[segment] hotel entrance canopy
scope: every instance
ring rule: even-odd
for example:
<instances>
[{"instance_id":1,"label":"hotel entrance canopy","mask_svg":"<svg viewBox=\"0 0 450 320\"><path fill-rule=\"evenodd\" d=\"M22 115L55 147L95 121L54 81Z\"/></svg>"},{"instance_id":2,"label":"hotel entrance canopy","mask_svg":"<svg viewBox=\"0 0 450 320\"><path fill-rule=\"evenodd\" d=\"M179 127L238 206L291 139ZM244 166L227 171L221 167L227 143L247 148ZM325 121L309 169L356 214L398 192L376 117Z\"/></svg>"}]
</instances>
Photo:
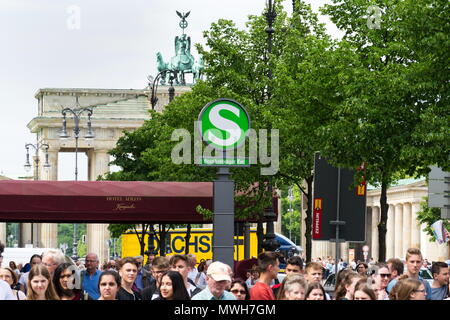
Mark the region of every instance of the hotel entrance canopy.
<instances>
[{"instance_id":1,"label":"hotel entrance canopy","mask_svg":"<svg viewBox=\"0 0 450 320\"><path fill-rule=\"evenodd\" d=\"M213 182L152 182L130 181L27 181L9 180L0 182L0 222L12 222L107 223L193 223L212 223L195 210L199 205L205 209L213 211ZM273 197L273 210L278 213L277 198ZM256 219L249 219L248 222L256 222Z\"/></svg>"}]
</instances>

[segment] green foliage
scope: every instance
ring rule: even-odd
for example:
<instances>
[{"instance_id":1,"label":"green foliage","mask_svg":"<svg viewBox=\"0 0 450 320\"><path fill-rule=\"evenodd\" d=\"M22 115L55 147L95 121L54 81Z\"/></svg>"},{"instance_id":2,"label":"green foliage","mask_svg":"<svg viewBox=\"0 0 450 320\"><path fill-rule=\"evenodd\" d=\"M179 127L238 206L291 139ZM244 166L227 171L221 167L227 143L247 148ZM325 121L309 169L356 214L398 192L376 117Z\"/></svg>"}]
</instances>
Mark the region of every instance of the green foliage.
<instances>
[{"instance_id":1,"label":"green foliage","mask_svg":"<svg viewBox=\"0 0 450 320\"><path fill-rule=\"evenodd\" d=\"M365 173L367 181L374 185L381 184L381 218L379 226L380 259L384 260L387 211L386 189L388 185L405 174L420 175L428 171L427 166L437 162L445 167L449 165L449 118L448 97L449 73L440 71L448 67L448 60L442 60L439 53L448 58L448 50L444 48L448 40L448 24L442 24L442 12L448 12L448 4L438 0L408 1L392 0L374 1L356 0L331 0L332 4L326 5L322 10L345 34L343 43L354 51L352 67L344 71L342 77L352 80L337 89L343 100L334 111L335 121L321 128L323 138L326 142L322 153L330 159L332 164L343 167L354 168L364 163L366 167ZM367 10L370 5L376 5L382 12L379 28L369 28L367 21ZM436 49L436 53L431 52L422 39L433 39L432 46Z\"/></svg>"},{"instance_id":2,"label":"green foliage","mask_svg":"<svg viewBox=\"0 0 450 320\"><path fill-rule=\"evenodd\" d=\"M108 225L108 229L112 238L120 238L122 234L130 230L134 231L138 241L140 245L140 255L144 256L145 247L146 243L145 242L145 237L148 233L148 232L152 224L148 224L142 223L144 224L112 224Z\"/></svg>"},{"instance_id":3,"label":"green foliage","mask_svg":"<svg viewBox=\"0 0 450 320\"><path fill-rule=\"evenodd\" d=\"M345 33L343 41L335 41L325 34L323 25L319 24L317 16L303 1L295 2L298 10L289 18L278 2L272 53L268 53L266 20L263 15L249 17L246 30L239 30L232 21L220 19L204 32L206 46L196 46L204 58L206 79L196 84L191 91L175 98L162 113L151 112L151 119L134 132L125 134L110 153L115 157L113 164L122 167L122 171L107 175L110 180L181 181L213 181L216 169L187 164L174 165L170 153L180 141L172 138L173 130L183 128L193 135L195 121L201 108L207 103L221 97L232 98L242 103L249 112L253 129L280 129L280 170L270 181L277 186L294 185L307 196L306 233L306 253L309 258L311 246L312 186L314 153L319 150L336 166L354 169L364 163L366 167L365 175L369 184L382 186L380 233L380 243L384 241L387 212L387 203L384 195L389 184L406 175L413 176L426 173L428 165L437 164L444 168L450 168L449 151L450 143L449 74L448 70L449 50L448 0L333 0L321 10ZM266 186L270 177L260 175L261 164L247 168L232 168L232 177L235 181L236 201L242 209L236 212L237 217L260 216L271 199ZM382 11L379 29L368 27L368 11L369 5L377 5ZM212 213L200 207L198 212L207 215ZM195 148L191 143L191 155Z\"/></svg>"},{"instance_id":4,"label":"green foliage","mask_svg":"<svg viewBox=\"0 0 450 320\"><path fill-rule=\"evenodd\" d=\"M282 234L286 236L296 243L299 244L301 236L301 191L297 187L293 187L293 197L292 202L288 196L288 187L280 187L281 198L282 230Z\"/></svg>"},{"instance_id":5,"label":"green foliage","mask_svg":"<svg viewBox=\"0 0 450 320\"><path fill-rule=\"evenodd\" d=\"M412 134L412 139L411 147L403 151L408 155L412 154L423 162L437 165L448 171L450 170L450 110L449 106L450 102L449 96L450 90L450 75L448 68L450 57L450 53L448 49L450 45L450 24L448 20L450 9L450 2L443 0L406 0L401 3L402 21L402 38L410 50L410 56L415 62L410 69L411 85L415 93L415 99L423 111L420 116L420 121ZM424 166L417 169L418 174L428 173L428 169Z\"/></svg>"},{"instance_id":6,"label":"green foliage","mask_svg":"<svg viewBox=\"0 0 450 320\"><path fill-rule=\"evenodd\" d=\"M73 239L74 231L74 224L66 223L60 223L57 227L58 230L57 235L57 248L60 248L60 244L67 244L66 255L71 256L73 255L73 249L74 237ZM78 244L77 249L77 253L79 257L84 256L79 254L80 250L79 246L81 242L83 235L86 235L87 231L87 224L77 224L77 242Z\"/></svg>"},{"instance_id":7,"label":"green foliage","mask_svg":"<svg viewBox=\"0 0 450 320\"><path fill-rule=\"evenodd\" d=\"M118 238L124 233L128 230L132 230L137 225L133 224L109 224L108 227L108 229L110 233L111 238Z\"/></svg>"},{"instance_id":8,"label":"green foliage","mask_svg":"<svg viewBox=\"0 0 450 320\"><path fill-rule=\"evenodd\" d=\"M80 257L85 257L87 254L87 245L80 240L78 241L77 252L77 256Z\"/></svg>"},{"instance_id":9,"label":"green foliage","mask_svg":"<svg viewBox=\"0 0 450 320\"><path fill-rule=\"evenodd\" d=\"M15 244L19 245L19 237L20 229L19 223L7 223L6 226L6 247L14 247Z\"/></svg>"}]
</instances>

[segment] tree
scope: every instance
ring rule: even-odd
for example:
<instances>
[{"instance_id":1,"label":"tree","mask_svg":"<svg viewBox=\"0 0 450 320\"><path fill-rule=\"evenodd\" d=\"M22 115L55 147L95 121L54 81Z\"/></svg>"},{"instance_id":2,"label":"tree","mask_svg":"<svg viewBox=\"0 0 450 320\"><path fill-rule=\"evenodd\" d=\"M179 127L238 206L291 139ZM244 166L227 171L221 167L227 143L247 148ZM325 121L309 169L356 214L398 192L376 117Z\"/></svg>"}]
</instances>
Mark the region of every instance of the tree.
<instances>
[{"instance_id":1,"label":"tree","mask_svg":"<svg viewBox=\"0 0 450 320\"><path fill-rule=\"evenodd\" d=\"M151 226L150 224L143 223L141 224L112 224L108 225L108 229L110 233L113 238L120 238L120 236L124 233L129 230L133 230L137 236L140 247L140 255L144 257L145 251L145 237L148 233L148 231ZM137 230L140 229L139 231Z\"/></svg>"},{"instance_id":2,"label":"tree","mask_svg":"<svg viewBox=\"0 0 450 320\"><path fill-rule=\"evenodd\" d=\"M280 148L282 154L279 172L270 181L278 187L295 184L308 198L306 224L306 252L308 262L311 255L312 185L313 153L321 148L317 125L330 121L334 104L341 99L333 91L338 82L331 67L342 57L332 55L333 44L325 34L323 25L318 23L318 19L309 6L299 0L292 18L288 18L281 5L277 4L277 17L274 24L273 51L268 55L267 35L265 31L267 24L265 16L250 16L245 31L237 29L232 21L220 20L204 32L207 48L196 46L204 58L206 80L195 85L190 92L174 99L161 114L151 112L152 120L147 121L143 127L122 137L111 153L116 159L113 163L124 168L123 172L113 174L108 178L119 179L140 179L158 181L212 181L215 177L215 169L183 164L175 166L169 155L178 141L172 141L172 134L175 129L183 128L192 134L194 130L194 122L202 106L219 97L228 97L241 102L249 111L253 129L280 129L283 138ZM263 212L270 202L271 197L267 188L269 177L260 174L261 164L247 168L232 169L232 177L235 181L235 191L241 194L235 199L242 209L236 212L236 217L245 218L251 215L258 217L261 225ZM314 107L319 101L324 108L319 109ZM321 84L327 82L328 89L324 91ZM335 76L330 81L326 78L331 75ZM305 179L308 187L302 186Z\"/></svg>"},{"instance_id":3,"label":"tree","mask_svg":"<svg viewBox=\"0 0 450 320\"><path fill-rule=\"evenodd\" d=\"M280 152L281 156L279 173L272 180L278 187L295 184L307 197L306 228L306 258L310 262L311 250L313 157L314 152L320 149L317 127L327 122L331 117L334 100L340 99L334 94L327 95L336 84L336 76L329 81L326 77L333 74L333 66L328 62L337 62L330 57L324 60L332 46L330 39L326 36L324 26L318 23L317 15L312 12L311 7L302 1L298 1L293 16L289 19L279 4L277 8L278 15L274 25L273 51L269 56L267 52L266 22L263 16L249 18L248 33L237 30L231 22L221 20L205 33L210 51L199 49L209 63L207 70L208 82L215 86L225 86L242 97L248 97L258 108L256 115L258 125L262 128L276 128L280 130ZM328 108L317 109L315 104L319 101ZM324 91L321 84L324 80L330 86ZM273 69L274 78L269 77L269 68ZM312 75L311 68L316 71Z\"/></svg>"},{"instance_id":4,"label":"tree","mask_svg":"<svg viewBox=\"0 0 450 320\"><path fill-rule=\"evenodd\" d=\"M73 256L73 250L74 236L73 238L74 230L74 224L69 224L58 224L57 228L58 228L57 244L58 248L61 244L67 244L66 255ZM86 224L77 224L77 244L78 242L77 251L77 256L81 257L86 255L80 255L80 249L79 245L82 239L83 235L86 235L87 229Z\"/></svg>"},{"instance_id":5,"label":"tree","mask_svg":"<svg viewBox=\"0 0 450 320\"><path fill-rule=\"evenodd\" d=\"M430 157L419 157L412 151L424 143L419 132L424 119L430 110L429 105L423 101L423 97L434 96L433 90L421 89L430 85L427 81L432 79L420 79L417 73L422 67L419 62L413 39L406 41L412 31L416 27L413 22L417 16L417 8L411 11L411 1L403 3L398 0L381 1L349 0L332 0L333 4L325 6L323 10L345 35L342 43L351 47L355 54L354 66L343 76L350 80L347 84L341 87L339 91L343 99L334 113L338 120L322 128L322 135L326 142L323 152L330 159L332 164L353 169L364 163L366 167L365 175L370 184L381 184L379 238L380 261L386 260L386 227L388 206L386 194L389 184L396 180L403 174L416 172L430 163ZM369 6L375 4L382 14L379 23L379 27L371 27L367 12ZM437 133L434 129L432 134Z\"/></svg>"},{"instance_id":6,"label":"tree","mask_svg":"<svg viewBox=\"0 0 450 320\"><path fill-rule=\"evenodd\" d=\"M288 237L296 243L299 243L299 236L301 236L301 208L300 204L301 200L301 191L297 188L289 188L285 187L280 189L282 204L281 202L282 224L282 234ZM292 191L292 195L289 194L289 189L293 190Z\"/></svg>"},{"instance_id":7,"label":"tree","mask_svg":"<svg viewBox=\"0 0 450 320\"><path fill-rule=\"evenodd\" d=\"M346 80L342 77L353 63L353 53L345 46L339 47L327 37L322 34L302 36L302 29L298 30L293 29L287 38L285 49L277 62L277 68L275 76L276 82L273 99L275 107L268 117L276 127L280 128L280 136L284 138L280 146L282 156L279 175L283 184L294 184L306 197L305 237L306 241L305 251L307 261L310 261L312 242L312 193L314 158L315 152L320 151L325 142L321 132L321 128L334 122L336 118L334 111L343 98L338 89Z\"/></svg>"},{"instance_id":8,"label":"tree","mask_svg":"<svg viewBox=\"0 0 450 320\"><path fill-rule=\"evenodd\" d=\"M450 45L450 25L448 19L450 8L449 2L444 0L406 0L400 4L402 11L402 36L410 49L415 63L410 70L411 84L417 92L417 100L423 107L423 112L420 117L420 122L416 127L412 135L413 140L410 148L403 150L408 154L413 154L424 163L437 165L448 171L450 170L450 110L449 106L450 102L449 96L450 90L450 74L447 69L450 59L450 54L448 49ZM416 174L425 174L429 171L425 165L418 169Z\"/></svg>"}]
</instances>

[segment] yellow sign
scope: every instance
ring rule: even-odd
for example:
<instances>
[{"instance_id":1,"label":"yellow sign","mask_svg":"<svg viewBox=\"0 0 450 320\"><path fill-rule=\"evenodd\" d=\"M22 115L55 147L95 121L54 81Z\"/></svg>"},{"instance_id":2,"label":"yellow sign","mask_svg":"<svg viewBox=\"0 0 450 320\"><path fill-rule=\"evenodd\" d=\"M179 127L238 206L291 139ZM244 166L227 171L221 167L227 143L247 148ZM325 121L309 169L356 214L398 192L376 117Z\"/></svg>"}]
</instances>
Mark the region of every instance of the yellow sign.
<instances>
[{"instance_id":1,"label":"yellow sign","mask_svg":"<svg viewBox=\"0 0 450 320\"><path fill-rule=\"evenodd\" d=\"M364 184L362 185L358 185L357 190L357 195L360 196L364 196L365 194L366 185Z\"/></svg>"},{"instance_id":2,"label":"yellow sign","mask_svg":"<svg viewBox=\"0 0 450 320\"><path fill-rule=\"evenodd\" d=\"M189 243L189 253L195 254L198 262L203 259L205 260L212 259L213 252L212 247L212 229L192 228ZM170 245L170 251L167 252L167 257L176 254L184 254L186 246L185 235L186 237L186 229L180 229L170 230L167 235L166 243ZM140 253L140 247L137 236L134 232L122 234L122 257L133 256L138 256ZM234 255L234 260L244 260L244 236L235 236ZM258 257L257 246L257 240L256 229L251 229L250 236L250 257ZM145 235L145 251L147 250L148 244L148 235ZM159 245L158 241L155 239L154 244L156 250Z\"/></svg>"},{"instance_id":3,"label":"yellow sign","mask_svg":"<svg viewBox=\"0 0 450 320\"><path fill-rule=\"evenodd\" d=\"M315 201L314 208L317 209L322 209L322 199L315 199Z\"/></svg>"}]
</instances>

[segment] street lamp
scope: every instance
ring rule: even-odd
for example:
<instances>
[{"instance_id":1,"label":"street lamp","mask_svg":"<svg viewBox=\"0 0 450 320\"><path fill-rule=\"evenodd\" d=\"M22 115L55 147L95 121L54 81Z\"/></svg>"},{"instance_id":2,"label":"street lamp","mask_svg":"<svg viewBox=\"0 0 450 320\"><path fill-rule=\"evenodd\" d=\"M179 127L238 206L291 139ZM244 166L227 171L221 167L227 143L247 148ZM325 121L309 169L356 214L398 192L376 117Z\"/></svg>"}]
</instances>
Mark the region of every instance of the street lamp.
<instances>
[{"instance_id":1,"label":"street lamp","mask_svg":"<svg viewBox=\"0 0 450 320\"><path fill-rule=\"evenodd\" d=\"M268 190L270 198L270 206L264 210L264 217L266 220L266 232L263 245L264 250L269 251L274 251L279 248L280 244L276 239L276 236L274 232L274 222L276 218L276 215L273 210L273 193L271 180L269 177L268 186ZM270 62L269 61L270 57L269 57L272 52L272 42L274 30L273 27L273 23L277 15L275 9L275 0L272 4L272 0L268 0L268 6L266 14L266 18L268 26L265 30L268 35L268 54L266 58L268 65L268 77L271 81L273 78ZM267 92L267 98L270 99L270 91L268 87Z\"/></svg>"},{"instance_id":2,"label":"street lamp","mask_svg":"<svg viewBox=\"0 0 450 320\"><path fill-rule=\"evenodd\" d=\"M147 266L150 271L151 264L150 263L150 256L156 254L155 250L154 241L155 235L154 226L152 223L150 226L150 230L148 238L148 247L146 252L145 253L147 256L148 257L147 262Z\"/></svg>"},{"instance_id":3,"label":"street lamp","mask_svg":"<svg viewBox=\"0 0 450 320\"><path fill-rule=\"evenodd\" d=\"M290 208L288 209L289 213L289 223L290 227L289 232L289 237L292 241L292 213L293 215L292 201L294 200L293 191L292 187L290 187L288 191L288 197Z\"/></svg>"},{"instance_id":4,"label":"street lamp","mask_svg":"<svg viewBox=\"0 0 450 320\"><path fill-rule=\"evenodd\" d=\"M75 141L75 182L78 178L78 140L80 132L79 122L80 124L81 115L86 111L88 116L87 127L87 132L85 136L86 141L91 140L95 137L92 131L91 118L93 113L93 109L88 107L82 108L79 103L77 95L76 97L75 108L65 108L62 110L63 120L63 126L60 135L59 134L60 139L65 140L69 138L69 134L67 132L66 121L66 117L67 113L72 114L74 121L74 129L73 129ZM72 259L76 261L78 259L77 252L77 224L74 224L73 245L73 252Z\"/></svg>"},{"instance_id":5,"label":"street lamp","mask_svg":"<svg viewBox=\"0 0 450 320\"><path fill-rule=\"evenodd\" d=\"M74 121L74 127L73 132L74 130L75 146L75 181L77 181L78 175L77 155L78 151L78 141L80 130L79 125L82 113L87 112L88 117L87 126L87 132L85 136L85 140L91 140L95 137L92 131L91 118L93 112L93 108L82 108L78 101L78 96L76 96L76 104L75 108L65 108L62 110L63 120L63 125L62 130L59 136L61 140L65 140L69 138L69 134L67 133L66 122L66 114L69 113L73 115Z\"/></svg>"},{"instance_id":6,"label":"street lamp","mask_svg":"<svg viewBox=\"0 0 450 320\"><path fill-rule=\"evenodd\" d=\"M39 180L39 163L40 162L39 155L39 150L44 147L45 155L45 162L43 166L44 169L47 170L51 167L48 161L48 153L49 145L45 143L39 143L39 141L38 140L36 144L28 143L25 144L26 152L27 150L26 157L26 162L24 166L26 172L29 172L31 170L30 157L29 149L32 148L35 150L34 163L34 172L33 177L34 181ZM34 245L34 223L31 223L31 240Z\"/></svg>"},{"instance_id":7,"label":"street lamp","mask_svg":"<svg viewBox=\"0 0 450 320\"><path fill-rule=\"evenodd\" d=\"M169 94L169 104L173 99L175 94L175 90L173 86L173 81L177 79L178 77L178 70L177 70L168 69L160 71L154 79L153 79L152 75L147 78L149 81L149 85L151 88L151 96L150 101L152 106L152 110L154 110L155 106L156 106L158 99L156 95L159 82L160 81L161 77L165 77L169 72L169 80L170 86L168 90Z\"/></svg>"},{"instance_id":8,"label":"street lamp","mask_svg":"<svg viewBox=\"0 0 450 320\"><path fill-rule=\"evenodd\" d=\"M44 147L45 153L45 162L43 166L46 170L47 169L51 167L48 161L48 153L49 145L45 143L41 143L37 142L36 144L29 143L25 144L26 152L27 150L26 157L26 162L24 166L25 169L28 173L31 169L31 165L29 159L29 151L30 147L34 148L35 152L34 163L35 167L34 168L34 180L39 180L39 161L40 163L38 151L43 147Z\"/></svg>"}]
</instances>

